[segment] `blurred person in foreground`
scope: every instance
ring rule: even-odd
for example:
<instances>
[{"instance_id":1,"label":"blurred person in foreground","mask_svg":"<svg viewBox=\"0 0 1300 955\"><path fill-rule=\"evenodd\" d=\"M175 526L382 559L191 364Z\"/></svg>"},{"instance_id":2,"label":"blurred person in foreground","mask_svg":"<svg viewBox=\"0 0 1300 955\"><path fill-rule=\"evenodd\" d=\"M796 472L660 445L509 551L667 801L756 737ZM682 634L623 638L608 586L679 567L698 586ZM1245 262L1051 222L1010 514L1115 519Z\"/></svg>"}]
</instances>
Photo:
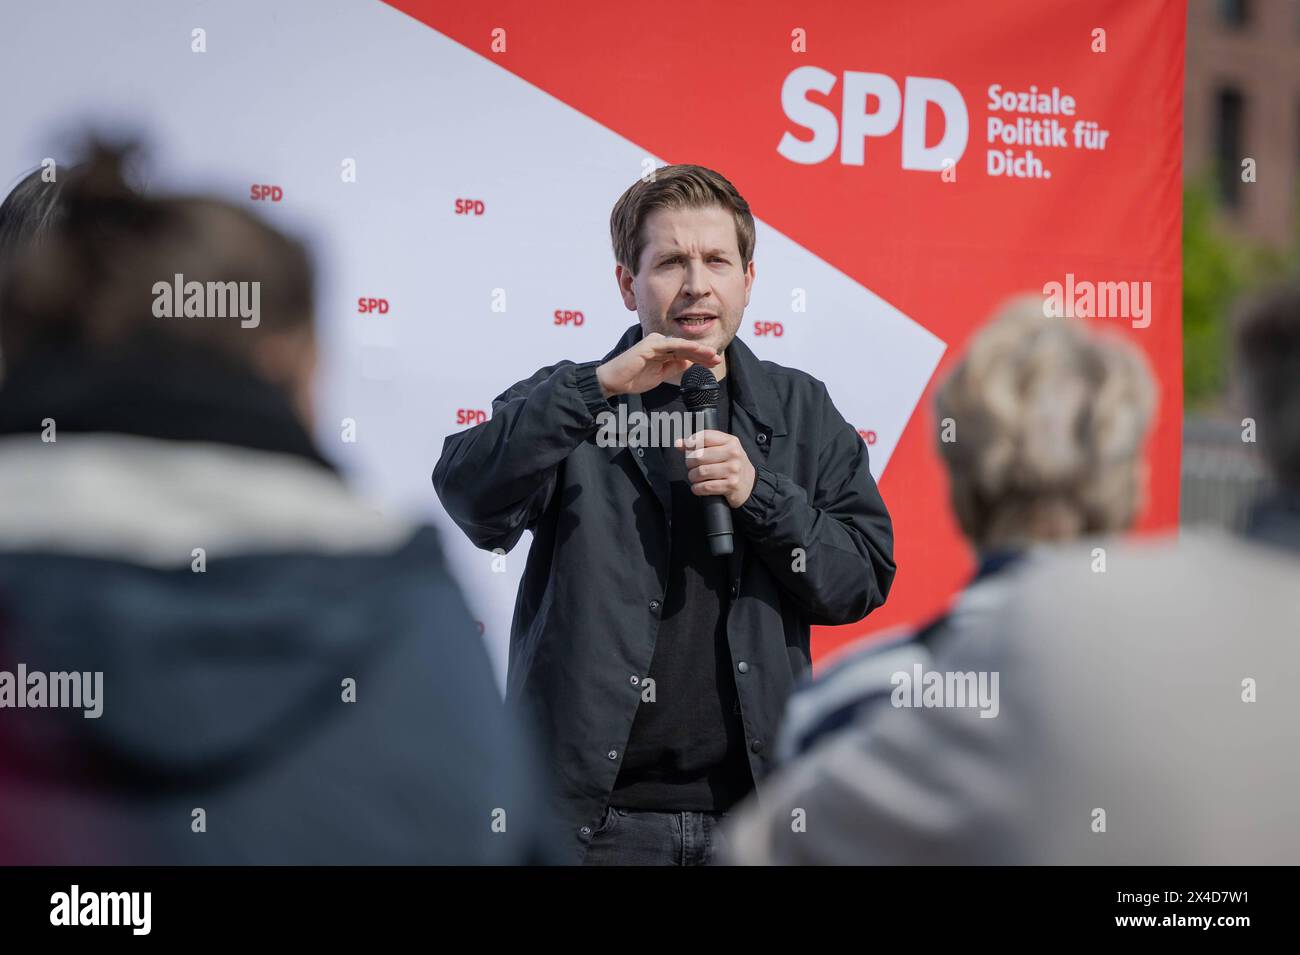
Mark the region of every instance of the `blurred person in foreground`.
<instances>
[{"instance_id":1,"label":"blurred person in foreground","mask_svg":"<svg viewBox=\"0 0 1300 955\"><path fill-rule=\"evenodd\" d=\"M977 557L977 568L969 584L943 613L917 627L905 627L868 638L836 654L815 677L791 695L778 744L778 756L785 764L910 689L917 672L924 673L937 653L999 608L1026 557L1035 550L1092 535L1128 530L1141 507L1145 477L1141 451L1156 402L1151 375L1139 352L1119 338L1092 335L1084 325L1063 319L1045 319L1042 296L1027 294L1009 301L971 342L966 354L936 394L936 419L945 424L937 446L948 473L952 511Z\"/></svg>"},{"instance_id":2,"label":"blurred person in foreground","mask_svg":"<svg viewBox=\"0 0 1300 955\"><path fill-rule=\"evenodd\" d=\"M791 828L791 860L774 854L768 861L869 861L885 846L859 842L848 806L832 820L803 787L826 771L822 750L843 754L847 745L865 745L888 711L900 707L904 719L926 720L933 711L925 708L926 677L950 648L987 626L1027 567L1043 553L1081 538L1121 531L1130 527L1142 505L1145 474L1141 452L1156 403L1151 375L1138 350L1117 337L1097 334L1080 322L1044 316L1042 296L1029 294L1012 299L975 336L935 396L936 419L942 423L937 446L948 472L952 512L978 557L974 577L943 614L916 627L890 632L843 651L811 682L791 696L778 747L785 768L781 786L764 805L763 826ZM968 705L980 723L997 723L1006 684L987 679L966 684ZM891 815L924 811L910 784L881 796ZM929 756L920 750L899 754L923 772L933 772ZM930 704L945 701L932 681ZM750 849L759 823L749 817ZM801 799L787 808L792 786ZM836 760L834 770L858 764ZM925 861L919 854L894 861ZM835 848L822 839L845 840ZM888 774L876 782L893 786Z\"/></svg>"},{"instance_id":3,"label":"blurred person in foreground","mask_svg":"<svg viewBox=\"0 0 1300 955\"><path fill-rule=\"evenodd\" d=\"M476 628L444 565L435 531L380 515L353 496L308 434L315 358L311 262L304 247L229 203L198 197L145 197L127 186L123 151L98 146L62 188L63 222L19 252L0 288L0 335L9 370L0 392L0 862L29 864L523 863L552 861L549 828L537 814L537 770L528 746L510 728ZM186 307L179 315L164 301L183 276Z\"/></svg>"},{"instance_id":4,"label":"blurred person in foreground","mask_svg":"<svg viewBox=\"0 0 1300 955\"><path fill-rule=\"evenodd\" d=\"M1246 539L1215 530L1184 531L1179 538L1143 542L1089 541L1029 560L1001 610L955 638L934 659L933 668L944 673L999 673L1000 713L990 720L971 707L877 708L866 727L841 734L791 766L764 806L737 819L735 863L950 863L1215 865L1300 863L1300 762L1293 758L1300 721L1294 678L1300 671L1300 502L1300 286L1292 285L1250 307L1239 327L1240 354L1262 445L1273 463L1282 493L1258 511ZM790 829L796 809L804 831Z\"/></svg>"}]
</instances>

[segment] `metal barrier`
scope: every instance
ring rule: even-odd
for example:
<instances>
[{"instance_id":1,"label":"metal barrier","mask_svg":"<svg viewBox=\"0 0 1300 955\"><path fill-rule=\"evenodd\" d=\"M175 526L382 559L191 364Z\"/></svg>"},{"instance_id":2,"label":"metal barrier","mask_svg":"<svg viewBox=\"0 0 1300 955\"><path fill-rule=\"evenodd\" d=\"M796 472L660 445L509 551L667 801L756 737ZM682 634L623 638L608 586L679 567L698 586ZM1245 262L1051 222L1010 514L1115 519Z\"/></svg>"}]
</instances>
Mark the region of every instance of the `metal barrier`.
<instances>
[{"instance_id":1,"label":"metal barrier","mask_svg":"<svg viewBox=\"0 0 1300 955\"><path fill-rule=\"evenodd\" d=\"M1184 420L1181 483L1180 523L1185 526L1212 525L1234 531L1241 530L1251 506L1272 487L1267 467L1260 454L1256 443L1243 440L1243 429L1239 422L1189 414Z\"/></svg>"}]
</instances>

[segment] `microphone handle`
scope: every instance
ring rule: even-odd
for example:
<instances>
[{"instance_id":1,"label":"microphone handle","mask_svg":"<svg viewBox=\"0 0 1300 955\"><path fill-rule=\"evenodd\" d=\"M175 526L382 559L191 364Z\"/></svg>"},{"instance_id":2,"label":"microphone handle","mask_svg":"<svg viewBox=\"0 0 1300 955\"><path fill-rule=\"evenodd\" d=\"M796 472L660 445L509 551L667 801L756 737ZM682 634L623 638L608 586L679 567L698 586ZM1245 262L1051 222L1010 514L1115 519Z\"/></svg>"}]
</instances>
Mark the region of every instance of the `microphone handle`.
<instances>
[{"instance_id":1,"label":"microphone handle","mask_svg":"<svg viewBox=\"0 0 1300 955\"><path fill-rule=\"evenodd\" d=\"M717 495L709 495L702 498L704 515L705 531L711 553L715 556L726 556L733 552L734 543L733 536L734 532L731 511L724 497ZM697 410L692 420L697 423L699 430L718 430L718 414L716 405Z\"/></svg>"}]
</instances>

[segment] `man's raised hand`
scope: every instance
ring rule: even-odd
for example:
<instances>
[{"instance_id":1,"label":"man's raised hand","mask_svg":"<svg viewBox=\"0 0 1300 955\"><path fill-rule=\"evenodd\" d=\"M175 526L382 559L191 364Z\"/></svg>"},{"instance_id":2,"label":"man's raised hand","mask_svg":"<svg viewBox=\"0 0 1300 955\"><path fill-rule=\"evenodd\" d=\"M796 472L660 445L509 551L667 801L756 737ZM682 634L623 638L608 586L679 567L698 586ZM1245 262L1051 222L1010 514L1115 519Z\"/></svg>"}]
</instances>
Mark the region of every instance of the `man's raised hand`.
<instances>
[{"instance_id":1,"label":"man's raised hand","mask_svg":"<svg viewBox=\"0 0 1300 955\"><path fill-rule=\"evenodd\" d=\"M604 396L608 398L617 394L639 394L651 390L668 379L681 375L694 363L710 368L721 362L723 358L714 349L704 344L680 338L670 338L656 332L645 336L633 346L598 367L596 373Z\"/></svg>"}]
</instances>

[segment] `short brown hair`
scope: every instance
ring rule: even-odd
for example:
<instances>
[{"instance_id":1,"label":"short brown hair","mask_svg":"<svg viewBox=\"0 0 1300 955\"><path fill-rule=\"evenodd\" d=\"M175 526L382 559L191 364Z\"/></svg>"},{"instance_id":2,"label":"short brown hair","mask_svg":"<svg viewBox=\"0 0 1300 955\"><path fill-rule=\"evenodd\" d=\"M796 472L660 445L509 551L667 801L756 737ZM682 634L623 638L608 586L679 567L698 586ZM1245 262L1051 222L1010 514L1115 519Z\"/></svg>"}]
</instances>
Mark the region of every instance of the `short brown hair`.
<instances>
[{"instance_id":1,"label":"short brown hair","mask_svg":"<svg viewBox=\"0 0 1300 955\"><path fill-rule=\"evenodd\" d=\"M715 171L698 165L678 164L655 169L650 179L640 179L626 190L614 206L610 222L611 237L616 262L636 275L646 243L642 227L648 214L654 210L718 207L730 212L734 218L742 269L747 269L753 255L755 244L755 225L748 203L725 177Z\"/></svg>"}]
</instances>

